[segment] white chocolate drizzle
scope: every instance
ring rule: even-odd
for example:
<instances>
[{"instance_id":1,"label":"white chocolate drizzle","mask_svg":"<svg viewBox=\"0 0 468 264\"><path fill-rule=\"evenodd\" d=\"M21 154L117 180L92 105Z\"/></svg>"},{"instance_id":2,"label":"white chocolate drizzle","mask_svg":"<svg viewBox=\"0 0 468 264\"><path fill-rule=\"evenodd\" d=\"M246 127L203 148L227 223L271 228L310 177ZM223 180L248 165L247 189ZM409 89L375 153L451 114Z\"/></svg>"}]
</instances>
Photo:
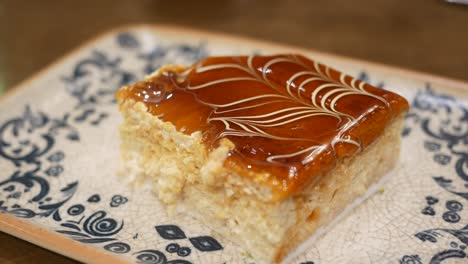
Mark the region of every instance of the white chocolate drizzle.
<instances>
[{"instance_id":1,"label":"white chocolate drizzle","mask_svg":"<svg viewBox=\"0 0 468 264\"><path fill-rule=\"evenodd\" d=\"M336 143L352 144L361 150L359 139L352 138L345 133L356 124L360 117L354 117L347 113L336 109L337 104L347 96L354 95L370 97L382 103L385 107L390 108L389 103L383 98L367 91L363 82L340 73L339 80L332 78L329 68L314 61L311 67L307 65L296 56L282 56L273 58L260 66L254 67L255 56L249 56L246 63L223 63L203 65L203 61L184 72L179 74L178 81L183 82L188 80L189 75L229 69L239 70L239 76L230 77L212 80L200 84L192 85L188 83L185 89L192 91L205 89L222 84L232 84L239 83L239 89L245 89L245 82L259 83L270 88L271 93L263 94L222 103L213 102L205 99L198 100L203 104L213 108L213 113L208 117L208 122L222 122L224 129L219 133L218 138L229 136L244 137L260 137L282 141L301 140L310 142L310 147L289 153L276 153L269 156L266 161L273 163L281 159L291 158L308 153L302 160L303 164L311 161L316 156L326 149L329 144L334 151ZM277 135L267 132L268 128L280 127L301 120L319 116L336 118L338 124L336 136L327 144L315 142L307 138L296 138ZM279 84L269 80L269 74L273 72L272 67L280 63L288 63L303 68L299 71L291 74L285 83ZM245 114L244 110L251 109L257 110L268 105L292 102L295 106L282 108L260 114ZM322 82L318 85L312 85L313 82ZM309 85L314 88L308 90Z\"/></svg>"}]
</instances>

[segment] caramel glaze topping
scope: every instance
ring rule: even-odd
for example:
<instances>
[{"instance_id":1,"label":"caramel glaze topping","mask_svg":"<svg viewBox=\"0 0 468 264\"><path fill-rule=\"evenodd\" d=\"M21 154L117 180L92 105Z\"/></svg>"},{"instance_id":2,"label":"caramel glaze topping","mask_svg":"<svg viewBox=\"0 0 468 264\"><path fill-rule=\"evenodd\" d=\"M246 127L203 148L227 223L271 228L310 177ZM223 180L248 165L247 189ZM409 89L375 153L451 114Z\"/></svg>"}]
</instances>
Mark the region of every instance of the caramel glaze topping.
<instances>
[{"instance_id":1,"label":"caramel glaze topping","mask_svg":"<svg viewBox=\"0 0 468 264\"><path fill-rule=\"evenodd\" d=\"M401 113L408 111L408 103L404 98L388 91L377 88L299 55L279 55L273 56L210 57L187 68L173 67L119 92L118 97L129 98L145 103L150 113L175 125L178 130L188 134L197 131L202 131L204 144L210 149L217 147L221 138L227 138L236 145L225 162L225 166L246 177L251 177L258 182L271 186L276 200L297 194L314 184L323 176L332 169L339 160L360 152L375 140L392 120Z\"/></svg>"}]
</instances>

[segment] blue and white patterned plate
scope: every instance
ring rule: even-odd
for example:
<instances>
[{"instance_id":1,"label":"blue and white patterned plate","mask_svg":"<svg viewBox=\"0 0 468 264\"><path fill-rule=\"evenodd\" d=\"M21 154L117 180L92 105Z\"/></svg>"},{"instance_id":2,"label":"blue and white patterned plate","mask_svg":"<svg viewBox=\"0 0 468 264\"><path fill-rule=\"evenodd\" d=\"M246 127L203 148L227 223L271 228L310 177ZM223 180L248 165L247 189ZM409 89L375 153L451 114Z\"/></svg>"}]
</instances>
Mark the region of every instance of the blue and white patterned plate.
<instances>
[{"instance_id":1,"label":"blue and white patterned plate","mask_svg":"<svg viewBox=\"0 0 468 264\"><path fill-rule=\"evenodd\" d=\"M406 119L401 159L397 169L382 191L372 196L337 225L304 254L296 258L292 263L438 263L448 261L468 262L468 126L468 84L412 72L295 48L226 36L162 27L139 26L115 30L86 45L21 85L0 99L0 213L0 230L79 260L98 263L136 262L143 263L255 263L250 254L195 219L182 215L169 219L149 189L133 189L119 178L118 127L120 120L113 93L121 86L138 80L163 64L190 63L208 55L291 52L302 53L373 84L401 93L411 102L412 108Z\"/></svg>"}]
</instances>

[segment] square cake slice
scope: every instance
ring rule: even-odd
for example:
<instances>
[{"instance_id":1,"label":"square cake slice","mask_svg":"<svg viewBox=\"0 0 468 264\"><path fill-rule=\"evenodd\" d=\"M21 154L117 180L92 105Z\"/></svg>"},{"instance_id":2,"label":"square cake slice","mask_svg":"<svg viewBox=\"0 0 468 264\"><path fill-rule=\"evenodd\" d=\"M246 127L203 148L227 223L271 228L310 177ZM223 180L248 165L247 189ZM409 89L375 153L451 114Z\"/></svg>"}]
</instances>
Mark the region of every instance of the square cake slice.
<instances>
[{"instance_id":1,"label":"square cake slice","mask_svg":"<svg viewBox=\"0 0 468 264\"><path fill-rule=\"evenodd\" d=\"M139 182L150 179L155 193L170 211L185 210L247 250L261 263L280 262L303 242L333 221L352 202L364 194L369 187L395 166L398 159L402 122L409 105L404 98L391 92L377 88L299 55L212 57L200 61L191 66L165 66L138 83L121 88L116 95L124 120L121 129L121 150L126 173Z\"/></svg>"}]
</instances>

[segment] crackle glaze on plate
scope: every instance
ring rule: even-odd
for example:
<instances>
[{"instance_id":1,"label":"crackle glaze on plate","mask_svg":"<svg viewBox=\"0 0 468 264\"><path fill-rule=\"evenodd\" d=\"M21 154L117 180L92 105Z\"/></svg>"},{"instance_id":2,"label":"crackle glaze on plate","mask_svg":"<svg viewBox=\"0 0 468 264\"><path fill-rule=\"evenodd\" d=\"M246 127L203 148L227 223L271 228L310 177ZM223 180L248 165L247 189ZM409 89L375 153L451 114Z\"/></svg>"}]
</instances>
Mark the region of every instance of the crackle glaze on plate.
<instances>
[{"instance_id":1,"label":"crackle glaze on plate","mask_svg":"<svg viewBox=\"0 0 468 264\"><path fill-rule=\"evenodd\" d=\"M256 263L249 253L191 217L180 214L177 218L169 218L148 189L133 189L119 178L118 129L120 119L113 93L121 86L138 80L163 64L187 64L208 55L291 53L301 53L378 86L400 93L411 102L412 108L405 121L400 164L381 190L355 209L292 263L413 263L468 262L468 112L468 84L432 76L295 48L226 36L164 27L137 26L115 30L87 44L24 83L0 99L0 213L0 230L84 262L107 263Z\"/></svg>"}]
</instances>

